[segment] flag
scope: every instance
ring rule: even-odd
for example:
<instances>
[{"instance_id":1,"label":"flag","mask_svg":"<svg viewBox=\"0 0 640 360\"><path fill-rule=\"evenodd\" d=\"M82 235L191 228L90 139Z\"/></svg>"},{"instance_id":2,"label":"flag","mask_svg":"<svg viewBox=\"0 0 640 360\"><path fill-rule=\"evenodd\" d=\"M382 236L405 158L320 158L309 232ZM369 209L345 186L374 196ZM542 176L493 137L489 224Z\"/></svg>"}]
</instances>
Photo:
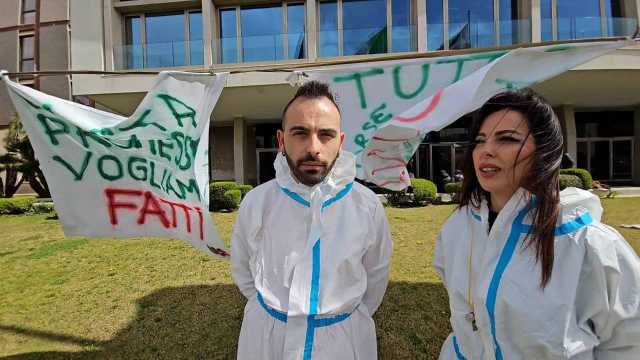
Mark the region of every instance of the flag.
<instances>
[{"instance_id":1,"label":"flag","mask_svg":"<svg viewBox=\"0 0 640 360\"><path fill-rule=\"evenodd\" d=\"M57 212L66 236L112 237L123 238L153 236L181 239L210 254L228 256L227 249L217 234L208 210L209 196L208 151L209 118L226 82L227 74L199 74L176 72L162 72L133 114L127 118L54 97L11 81L3 76L15 108L25 128L50 188Z\"/></svg>"}]
</instances>

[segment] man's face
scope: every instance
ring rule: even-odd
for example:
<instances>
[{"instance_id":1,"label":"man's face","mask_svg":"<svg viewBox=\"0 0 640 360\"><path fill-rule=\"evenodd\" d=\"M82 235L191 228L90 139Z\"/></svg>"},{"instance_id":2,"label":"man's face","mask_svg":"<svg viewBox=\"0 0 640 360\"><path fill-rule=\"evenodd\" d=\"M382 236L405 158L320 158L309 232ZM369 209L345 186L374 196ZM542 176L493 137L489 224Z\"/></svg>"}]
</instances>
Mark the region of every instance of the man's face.
<instances>
[{"instance_id":1,"label":"man's face","mask_svg":"<svg viewBox=\"0 0 640 360\"><path fill-rule=\"evenodd\" d=\"M307 186L312 186L320 183L329 172L335 162L344 139L344 135L341 131L340 124L340 115L334 104L327 97L309 98L300 97L295 100L286 111L283 121L284 129L278 131L277 135L280 151L285 153L289 165L296 179Z\"/></svg>"}]
</instances>

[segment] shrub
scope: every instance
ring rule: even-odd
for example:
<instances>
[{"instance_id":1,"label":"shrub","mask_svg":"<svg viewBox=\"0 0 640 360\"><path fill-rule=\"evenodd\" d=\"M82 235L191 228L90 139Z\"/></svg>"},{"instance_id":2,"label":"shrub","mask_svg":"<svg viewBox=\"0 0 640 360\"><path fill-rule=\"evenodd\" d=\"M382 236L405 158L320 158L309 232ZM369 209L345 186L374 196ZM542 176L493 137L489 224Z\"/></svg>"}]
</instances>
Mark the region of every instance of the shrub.
<instances>
[{"instance_id":1,"label":"shrub","mask_svg":"<svg viewBox=\"0 0 640 360\"><path fill-rule=\"evenodd\" d=\"M444 185L444 187L445 193L450 194L458 194L461 192L462 188L462 182L451 182L453 183L448 183Z\"/></svg>"},{"instance_id":2,"label":"shrub","mask_svg":"<svg viewBox=\"0 0 640 360\"><path fill-rule=\"evenodd\" d=\"M32 205L32 209L34 213L40 214L43 213L50 213L55 211L54 203L52 202L34 202Z\"/></svg>"},{"instance_id":3,"label":"shrub","mask_svg":"<svg viewBox=\"0 0 640 360\"><path fill-rule=\"evenodd\" d=\"M575 187L580 188L584 185L583 184L582 180L576 175L564 174L559 175L560 190L562 190L568 187Z\"/></svg>"},{"instance_id":4,"label":"shrub","mask_svg":"<svg viewBox=\"0 0 640 360\"><path fill-rule=\"evenodd\" d=\"M229 190L224 193L225 203L224 205L226 210L234 210L238 208L240 204L242 196L241 190L237 189L233 189L235 190Z\"/></svg>"},{"instance_id":5,"label":"shrub","mask_svg":"<svg viewBox=\"0 0 640 360\"><path fill-rule=\"evenodd\" d=\"M411 180L411 186L413 191L414 197L414 202L417 204L427 201L435 199L437 193L437 189L436 185L432 182L428 180L424 179L415 178Z\"/></svg>"},{"instance_id":6,"label":"shrub","mask_svg":"<svg viewBox=\"0 0 640 360\"><path fill-rule=\"evenodd\" d=\"M226 209L228 209L227 205L228 205L225 195L226 191L237 189L237 185L235 182L227 181L221 182L214 182L210 183L210 191L209 195L210 197L209 206L211 211L216 211Z\"/></svg>"},{"instance_id":7,"label":"shrub","mask_svg":"<svg viewBox=\"0 0 640 360\"><path fill-rule=\"evenodd\" d=\"M574 175L578 177L581 181L581 186L577 187L587 190L591 190L593 181L591 174L587 170L578 168L571 168L569 169L561 169L559 174L568 175Z\"/></svg>"},{"instance_id":8,"label":"shrub","mask_svg":"<svg viewBox=\"0 0 640 360\"><path fill-rule=\"evenodd\" d=\"M244 198L249 191L253 189L253 186L249 185L239 185L235 188L241 191L241 197Z\"/></svg>"},{"instance_id":9,"label":"shrub","mask_svg":"<svg viewBox=\"0 0 640 360\"><path fill-rule=\"evenodd\" d=\"M22 214L27 213L31 211L32 205L35 202L35 198L25 197L18 197L16 198L0 198L0 215L11 215Z\"/></svg>"},{"instance_id":10,"label":"shrub","mask_svg":"<svg viewBox=\"0 0 640 360\"><path fill-rule=\"evenodd\" d=\"M390 206L395 207L406 207L411 205L411 199L410 195L404 190L398 191L389 192L386 196L387 201Z\"/></svg>"}]
</instances>

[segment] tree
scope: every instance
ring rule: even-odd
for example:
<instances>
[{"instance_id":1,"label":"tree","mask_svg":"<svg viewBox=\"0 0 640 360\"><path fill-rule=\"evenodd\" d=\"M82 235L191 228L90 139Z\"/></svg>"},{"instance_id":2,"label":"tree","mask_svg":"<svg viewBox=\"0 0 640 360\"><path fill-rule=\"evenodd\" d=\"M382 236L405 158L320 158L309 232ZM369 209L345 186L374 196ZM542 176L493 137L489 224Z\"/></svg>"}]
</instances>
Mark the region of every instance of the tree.
<instances>
[{"instance_id":1,"label":"tree","mask_svg":"<svg viewBox=\"0 0 640 360\"><path fill-rule=\"evenodd\" d=\"M17 115L14 115L9 124L9 131L4 140L7 154L0 156L0 165L4 168L6 175L5 191L4 196L9 197L13 196L23 181L28 181L32 189L42 198L49 198L51 195L46 180L37 160L33 149ZM18 180L18 172L23 174Z\"/></svg>"}]
</instances>

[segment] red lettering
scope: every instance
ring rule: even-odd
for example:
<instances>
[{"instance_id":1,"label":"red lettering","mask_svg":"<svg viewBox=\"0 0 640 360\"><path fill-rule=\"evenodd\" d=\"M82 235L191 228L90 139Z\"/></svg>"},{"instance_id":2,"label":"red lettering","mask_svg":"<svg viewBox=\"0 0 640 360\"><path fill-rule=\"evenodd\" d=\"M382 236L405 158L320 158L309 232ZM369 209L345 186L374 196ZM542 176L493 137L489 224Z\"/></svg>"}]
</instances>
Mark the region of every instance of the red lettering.
<instances>
[{"instance_id":1,"label":"red lettering","mask_svg":"<svg viewBox=\"0 0 640 360\"><path fill-rule=\"evenodd\" d=\"M144 194L145 199L144 203L137 220L137 223L141 225L145 223L147 215L152 215L157 216L160 221L165 228L169 228L170 226L169 220L166 217L165 211L160 205L158 201L151 192L147 191Z\"/></svg>"},{"instance_id":2,"label":"red lettering","mask_svg":"<svg viewBox=\"0 0 640 360\"><path fill-rule=\"evenodd\" d=\"M109 215L110 221L112 225L118 225L118 220L116 212L116 209L120 208L136 210L138 205L130 202L117 202L115 198L118 195L130 196L134 196L138 197L142 195L142 191L136 190L132 190L118 189L106 188L105 193L107 200L107 206L109 211Z\"/></svg>"},{"instance_id":3,"label":"red lettering","mask_svg":"<svg viewBox=\"0 0 640 360\"><path fill-rule=\"evenodd\" d=\"M204 240L204 228L203 219L203 215L199 207L195 207L196 212L198 213L199 221L200 236L200 240Z\"/></svg>"},{"instance_id":4,"label":"red lettering","mask_svg":"<svg viewBox=\"0 0 640 360\"><path fill-rule=\"evenodd\" d=\"M160 201L167 204L171 206L172 212L172 225L174 228L177 227L177 220L176 207L182 209L185 216L186 223L187 227L187 232L191 234L191 226L190 211L192 208L184 204L177 203L164 199L160 199Z\"/></svg>"}]
</instances>

